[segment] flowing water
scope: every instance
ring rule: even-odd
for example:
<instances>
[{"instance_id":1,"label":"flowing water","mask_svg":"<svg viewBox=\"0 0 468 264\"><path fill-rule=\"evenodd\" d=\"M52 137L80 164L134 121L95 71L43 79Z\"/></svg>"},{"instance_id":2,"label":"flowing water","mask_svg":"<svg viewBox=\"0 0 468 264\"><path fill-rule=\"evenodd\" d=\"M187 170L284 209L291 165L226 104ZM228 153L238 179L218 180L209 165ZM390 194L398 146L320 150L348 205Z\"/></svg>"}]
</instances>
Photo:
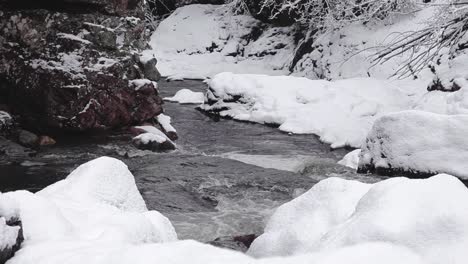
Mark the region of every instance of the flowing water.
<instances>
[{"instance_id":1,"label":"flowing water","mask_svg":"<svg viewBox=\"0 0 468 264\"><path fill-rule=\"evenodd\" d=\"M137 185L149 208L160 211L170 219L181 239L196 239L202 241L210 241L218 237L261 233L266 219L277 206L292 199L310 188L321 179L334 176L366 182L373 182L383 179L379 176L356 174L353 170L337 165L337 161L347 154L347 150L331 150L329 146L322 143L314 135L292 135L282 132L275 128L257 124L214 118L197 111L195 105L184 105L166 102L164 109L167 115L171 116L180 138L177 142L178 150L164 153L154 153L135 149L129 142L129 138L121 135L93 136L70 136L58 139L58 145L41 150L36 156L23 160L10 161L0 160L0 192L22 189L37 191L52 183L64 178L72 170L82 163L103 155L112 156L120 159L127 164L135 177ZM187 88L197 92L207 89L202 81L187 81L180 82L160 82L160 90L163 97L174 95L180 89Z\"/></svg>"}]
</instances>

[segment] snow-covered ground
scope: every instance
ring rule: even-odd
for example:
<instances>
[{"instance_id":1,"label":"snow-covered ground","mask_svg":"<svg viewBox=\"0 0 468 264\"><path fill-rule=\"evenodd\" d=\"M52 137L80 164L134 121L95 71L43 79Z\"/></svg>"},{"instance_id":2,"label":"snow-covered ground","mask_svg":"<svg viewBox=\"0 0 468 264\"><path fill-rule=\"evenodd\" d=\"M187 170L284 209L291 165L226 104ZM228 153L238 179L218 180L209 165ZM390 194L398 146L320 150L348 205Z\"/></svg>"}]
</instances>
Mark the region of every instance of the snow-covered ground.
<instances>
[{"instance_id":1,"label":"snow-covered ground","mask_svg":"<svg viewBox=\"0 0 468 264\"><path fill-rule=\"evenodd\" d=\"M206 94L205 103L201 108L207 111L216 111L222 116L229 116L238 120L278 124L280 130L295 133L311 133L319 135L322 141L332 144L332 147L340 147L347 146L360 147L375 120L384 113L399 111L411 108L414 103L415 95L412 89L408 90L400 88L389 81L366 78L349 79L330 82L323 80L316 80L287 76L276 76L223 73L208 81L209 89Z\"/></svg>"},{"instance_id":2,"label":"snow-covered ground","mask_svg":"<svg viewBox=\"0 0 468 264\"><path fill-rule=\"evenodd\" d=\"M284 28L273 27L265 25L248 15L234 15L228 6L222 5L189 5L178 9L167 18L161 22L153 35L150 42L152 49L144 52L144 57L156 57L158 61L158 68L162 75L174 80L181 79L204 79L221 72L228 71L240 73L260 73L277 75L288 73L287 68L292 56L294 47L293 29L288 27Z\"/></svg>"},{"instance_id":3,"label":"snow-covered ground","mask_svg":"<svg viewBox=\"0 0 468 264\"><path fill-rule=\"evenodd\" d=\"M8 263L18 264L109 263L140 263L183 264L190 263L217 264L221 263L262 264L304 263L331 264L351 263L356 264L377 263L440 264L444 263L463 264L468 257L466 249L468 241L468 208L462 201L468 200L468 189L454 176L440 175L424 180L412 180L405 178L393 178L373 185L333 178L322 181L302 195L278 208L267 224L264 234L255 240L248 255L188 240L179 242L173 227L167 218L155 211L148 211L136 187L133 176L122 162L112 158L102 157L80 166L64 180L54 184L35 194L25 191L0 194L0 213L6 219L21 218L25 240L22 247Z\"/></svg>"}]
</instances>

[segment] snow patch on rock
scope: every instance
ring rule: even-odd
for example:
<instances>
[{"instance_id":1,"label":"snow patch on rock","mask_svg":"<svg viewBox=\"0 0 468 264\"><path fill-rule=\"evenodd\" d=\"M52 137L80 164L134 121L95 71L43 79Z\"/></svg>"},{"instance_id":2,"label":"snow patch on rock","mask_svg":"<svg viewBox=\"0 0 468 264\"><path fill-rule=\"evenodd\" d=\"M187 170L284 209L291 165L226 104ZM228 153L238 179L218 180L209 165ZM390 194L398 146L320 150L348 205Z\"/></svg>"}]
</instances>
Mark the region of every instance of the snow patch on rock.
<instances>
[{"instance_id":1,"label":"snow patch on rock","mask_svg":"<svg viewBox=\"0 0 468 264\"><path fill-rule=\"evenodd\" d=\"M360 149L357 149L345 155L338 163L339 164L353 169L357 169L358 168L359 158L361 151Z\"/></svg>"},{"instance_id":2,"label":"snow patch on rock","mask_svg":"<svg viewBox=\"0 0 468 264\"><path fill-rule=\"evenodd\" d=\"M359 168L364 171L386 170L398 172L404 172L428 174L447 173L461 178L468 179L468 166L466 162L468 158L468 144L466 137L468 130L468 115L444 115L418 111L404 111L383 116L375 122L364 144L360 155Z\"/></svg>"},{"instance_id":3,"label":"snow patch on rock","mask_svg":"<svg viewBox=\"0 0 468 264\"><path fill-rule=\"evenodd\" d=\"M177 102L183 104L200 104L204 102L204 94L200 92L194 92L188 89L181 89L172 97L165 97L164 100L172 102Z\"/></svg>"}]
</instances>

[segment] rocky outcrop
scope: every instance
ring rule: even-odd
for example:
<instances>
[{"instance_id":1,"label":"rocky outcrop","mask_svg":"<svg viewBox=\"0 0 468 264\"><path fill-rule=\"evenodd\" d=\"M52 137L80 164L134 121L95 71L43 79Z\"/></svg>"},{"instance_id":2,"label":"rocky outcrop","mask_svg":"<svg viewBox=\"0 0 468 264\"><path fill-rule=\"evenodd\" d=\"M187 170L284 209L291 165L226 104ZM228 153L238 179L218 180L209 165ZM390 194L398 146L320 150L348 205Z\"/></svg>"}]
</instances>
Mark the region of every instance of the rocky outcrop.
<instances>
[{"instance_id":1,"label":"rocky outcrop","mask_svg":"<svg viewBox=\"0 0 468 264\"><path fill-rule=\"evenodd\" d=\"M0 65L0 94L5 95L2 103L7 104L12 113L24 127L37 132L55 130L88 131L108 129L139 124L162 113L162 101L153 82L158 80L160 76L155 66L157 61L150 58L140 59L139 51L147 46L147 36L138 0L63 0L52 1L59 10L62 4L71 8L80 6L79 12L71 12L67 9L56 12L52 10L36 9L44 1L16 1L2 0L0 4L7 8L0 12ZM146 85L137 89L130 82L134 79L150 79ZM13 9L21 6L21 10Z\"/></svg>"},{"instance_id":2,"label":"rocky outcrop","mask_svg":"<svg viewBox=\"0 0 468 264\"><path fill-rule=\"evenodd\" d=\"M13 0L0 0L0 6L9 9L47 9L55 11L77 12L86 13L98 11L105 14L116 15L120 15L124 14L130 10L134 10L141 1L139 0Z\"/></svg>"}]
</instances>

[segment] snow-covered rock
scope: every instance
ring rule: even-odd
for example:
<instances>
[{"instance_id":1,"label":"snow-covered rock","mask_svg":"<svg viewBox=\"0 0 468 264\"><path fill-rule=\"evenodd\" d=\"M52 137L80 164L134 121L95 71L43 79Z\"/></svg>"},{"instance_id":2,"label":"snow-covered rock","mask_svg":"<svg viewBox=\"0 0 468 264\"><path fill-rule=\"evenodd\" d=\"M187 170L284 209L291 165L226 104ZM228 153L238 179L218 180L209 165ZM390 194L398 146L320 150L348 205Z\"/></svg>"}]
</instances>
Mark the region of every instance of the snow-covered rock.
<instances>
[{"instance_id":1,"label":"snow-covered rock","mask_svg":"<svg viewBox=\"0 0 468 264\"><path fill-rule=\"evenodd\" d=\"M468 142L465 137L468 132L468 115L444 115L418 111L405 111L386 115L376 121L366 140L360 155L359 170L365 172L369 171L390 174L398 173L427 174L448 173L468 180L468 166L466 162L468 158Z\"/></svg>"},{"instance_id":2,"label":"snow-covered rock","mask_svg":"<svg viewBox=\"0 0 468 264\"><path fill-rule=\"evenodd\" d=\"M141 79L157 80L156 58L141 59L137 53L147 46L147 35L144 30L145 24L143 20L135 17L130 20L117 14L109 15L111 9L118 8L127 15L142 16L142 5L132 0L132 5L127 1L116 3L112 0L101 1L91 0L74 0L58 1L59 8L54 4L38 8L34 2L24 2L19 5L13 0L2 0L0 5L13 4L13 9L0 7L3 12L0 17L0 30L2 34L0 41L0 76L6 90L2 94L10 94L7 104L12 113L17 115L23 126L34 128L39 131L60 130L73 130L77 131L109 129L144 123L162 112L162 100L159 96L154 84L132 87L136 84L141 84Z\"/></svg>"},{"instance_id":3,"label":"snow-covered rock","mask_svg":"<svg viewBox=\"0 0 468 264\"><path fill-rule=\"evenodd\" d=\"M358 168L359 158L361 151L360 149L357 149L345 155L338 163L339 164L353 169L357 169Z\"/></svg>"},{"instance_id":4,"label":"snow-covered rock","mask_svg":"<svg viewBox=\"0 0 468 264\"><path fill-rule=\"evenodd\" d=\"M368 243L384 243L393 247L390 251L397 255L401 252L396 249L403 248L420 257L421 263L441 264L446 263L464 263L468 257L468 205L460 202L468 199L468 190L456 177L441 174L427 179L394 178L370 185L339 179L328 179L321 182L300 197L278 208L268 223L264 234L254 241L249 253L254 256L293 255L314 252L336 251L333 257L338 257L337 250L352 250L348 247L360 247L362 257L375 255ZM357 254L357 248L354 248L353 254ZM413 255L413 261L419 261ZM386 261L383 257L380 261Z\"/></svg>"},{"instance_id":5,"label":"snow-covered rock","mask_svg":"<svg viewBox=\"0 0 468 264\"><path fill-rule=\"evenodd\" d=\"M325 142L332 144L332 147L341 147L345 146L360 147L376 119L385 113L409 109L413 103L412 94L389 81L366 78L341 80L332 82L287 76L274 76L242 74L222 73L208 81L209 89L206 95L205 104L201 106L203 110L218 113L222 116L229 116L238 120L251 121L261 123L271 123L280 125L279 129L287 132L298 133L311 133L316 134Z\"/></svg>"},{"instance_id":6,"label":"snow-covered rock","mask_svg":"<svg viewBox=\"0 0 468 264\"><path fill-rule=\"evenodd\" d=\"M0 219L0 263L4 263L14 255L14 254L19 248L23 240L22 231L20 225L10 225L3 216Z\"/></svg>"},{"instance_id":7,"label":"snow-covered rock","mask_svg":"<svg viewBox=\"0 0 468 264\"><path fill-rule=\"evenodd\" d=\"M173 227L167 218L155 211L148 211L144 202L136 187L133 176L121 161L107 157L102 157L82 165L75 170L64 180L58 182L35 194L25 191L19 191L0 194L0 214L8 219L16 218L22 221L25 241L22 247L11 261L13 263L66 263L78 263L76 258L89 258L94 260L90 263L112 263L103 262L101 252L109 254L114 250L134 247L138 245L175 241L177 237ZM69 260L65 258L65 254L69 256Z\"/></svg>"},{"instance_id":8,"label":"snow-covered rock","mask_svg":"<svg viewBox=\"0 0 468 264\"><path fill-rule=\"evenodd\" d=\"M154 126L136 126L135 129L145 131L139 135L134 137L132 141L137 148L145 150L157 151L172 150L176 148L175 144L172 141L169 137Z\"/></svg>"},{"instance_id":9,"label":"snow-covered rock","mask_svg":"<svg viewBox=\"0 0 468 264\"><path fill-rule=\"evenodd\" d=\"M158 67L162 75L175 79L204 79L224 71L231 71L241 73L255 73L284 74L288 72L287 68L294 49L294 29L290 27L277 28L266 25L248 15L239 15L233 14L229 5L200 5L196 4L178 8L167 18L161 22L151 38L151 50L144 51L146 56L154 56L159 59Z\"/></svg>"},{"instance_id":10,"label":"snow-covered rock","mask_svg":"<svg viewBox=\"0 0 468 264\"><path fill-rule=\"evenodd\" d=\"M164 100L173 102L177 102L183 104L200 104L204 102L204 94L200 92L194 92L188 89L181 89L172 97L165 97Z\"/></svg>"},{"instance_id":11,"label":"snow-covered rock","mask_svg":"<svg viewBox=\"0 0 468 264\"><path fill-rule=\"evenodd\" d=\"M361 198L372 186L355 181L348 181L337 178L329 178L320 182L314 186L307 192L292 201L280 206L275 212L269 220L265 228L265 233L255 240L248 251L249 254L256 257L281 256L295 255L301 253L306 253L308 247L318 246L322 237L330 230L334 227L344 222L352 215L357 204Z\"/></svg>"},{"instance_id":12,"label":"snow-covered rock","mask_svg":"<svg viewBox=\"0 0 468 264\"><path fill-rule=\"evenodd\" d=\"M4 111L0 111L0 135L5 135L9 134L12 129L14 124L13 119L9 113Z\"/></svg>"},{"instance_id":13,"label":"snow-covered rock","mask_svg":"<svg viewBox=\"0 0 468 264\"><path fill-rule=\"evenodd\" d=\"M168 138L172 140L177 140L178 138L177 132L176 129L172 126L171 121L171 117L167 115L163 114L161 114L157 116L156 119L160 125L165 135L167 135Z\"/></svg>"}]
</instances>

